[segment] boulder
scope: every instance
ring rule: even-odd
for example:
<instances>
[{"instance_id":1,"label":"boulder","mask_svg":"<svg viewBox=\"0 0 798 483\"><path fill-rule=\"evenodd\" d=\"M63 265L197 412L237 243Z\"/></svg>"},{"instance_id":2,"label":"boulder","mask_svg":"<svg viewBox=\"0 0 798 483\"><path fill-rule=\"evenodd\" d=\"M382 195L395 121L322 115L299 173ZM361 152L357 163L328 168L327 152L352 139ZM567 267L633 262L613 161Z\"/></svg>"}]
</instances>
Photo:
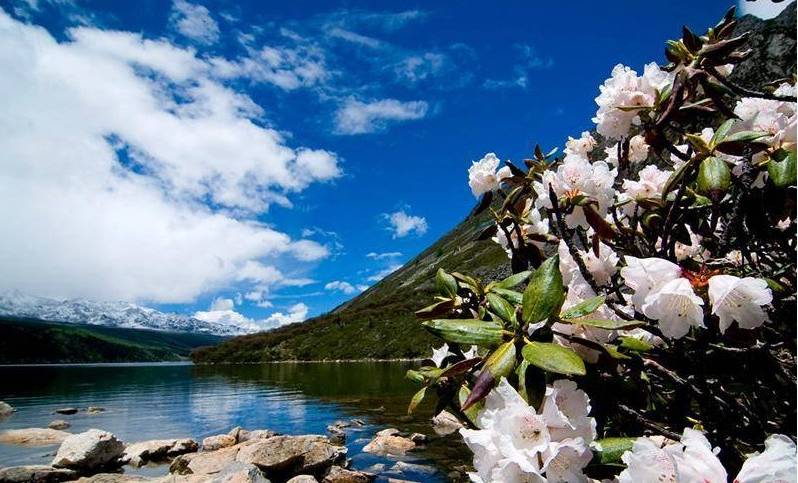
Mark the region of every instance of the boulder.
<instances>
[{"instance_id":1,"label":"boulder","mask_svg":"<svg viewBox=\"0 0 798 483\"><path fill-rule=\"evenodd\" d=\"M73 470L56 468L50 466L40 465L31 465L27 466L20 466L0 468L0 483L49 483L60 482L74 479L77 475Z\"/></svg>"},{"instance_id":2,"label":"boulder","mask_svg":"<svg viewBox=\"0 0 798 483\"><path fill-rule=\"evenodd\" d=\"M202 440L202 451L214 451L219 449L224 448L230 447L238 443L236 436L232 436L228 434L223 434L221 435L216 435L207 437Z\"/></svg>"},{"instance_id":3,"label":"boulder","mask_svg":"<svg viewBox=\"0 0 798 483\"><path fill-rule=\"evenodd\" d=\"M269 430L247 430L243 429L238 432L237 440L239 443L248 441L266 439L270 438L278 434L274 432Z\"/></svg>"},{"instance_id":4,"label":"boulder","mask_svg":"<svg viewBox=\"0 0 798 483\"><path fill-rule=\"evenodd\" d=\"M107 410L103 407L95 406L89 406L87 409L87 413L90 414L98 414L106 411Z\"/></svg>"},{"instance_id":5,"label":"boulder","mask_svg":"<svg viewBox=\"0 0 798 483\"><path fill-rule=\"evenodd\" d=\"M0 401L0 418L4 418L9 416L15 412L16 410L14 407L2 401Z\"/></svg>"},{"instance_id":6,"label":"boulder","mask_svg":"<svg viewBox=\"0 0 798 483\"><path fill-rule=\"evenodd\" d=\"M211 475L219 473L226 467L236 461L236 457L240 448L238 445L209 452L190 453L179 456L174 459L169 469L170 473L181 475L191 474L202 475Z\"/></svg>"},{"instance_id":7,"label":"boulder","mask_svg":"<svg viewBox=\"0 0 798 483\"><path fill-rule=\"evenodd\" d=\"M269 483L269 481L257 467L251 464L247 464L239 462L235 462L224 468L217 476L214 476L210 483Z\"/></svg>"},{"instance_id":8,"label":"boulder","mask_svg":"<svg viewBox=\"0 0 798 483\"><path fill-rule=\"evenodd\" d=\"M267 439L250 441L242 445L236 459L241 462L254 464L264 471L267 477L279 476L285 478L301 474L322 474L331 466L345 457L347 448L333 445L325 437L316 435L306 435L304 436L276 436Z\"/></svg>"},{"instance_id":9,"label":"boulder","mask_svg":"<svg viewBox=\"0 0 798 483\"><path fill-rule=\"evenodd\" d=\"M429 439L430 438L426 435L421 433L413 433L409 436L411 440L418 445L418 444L422 444L426 443Z\"/></svg>"},{"instance_id":10,"label":"boulder","mask_svg":"<svg viewBox=\"0 0 798 483\"><path fill-rule=\"evenodd\" d=\"M138 475L131 475L119 473L101 473L78 479L76 483L123 483L146 482L154 481L149 478Z\"/></svg>"},{"instance_id":11,"label":"boulder","mask_svg":"<svg viewBox=\"0 0 798 483\"><path fill-rule=\"evenodd\" d=\"M68 436L62 443L52 463L56 467L64 467L79 470L95 470L116 465L125 448L124 443L108 432L97 429L90 429L85 432Z\"/></svg>"},{"instance_id":12,"label":"boulder","mask_svg":"<svg viewBox=\"0 0 798 483\"><path fill-rule=\"evenodd\" d=\"M330 435L330 441L336 444L341 445L345 443L346 439L346 435L345 431L341 427L334 425L327 426L327 430Z\"/></svg>"},{"instance_id":13,"label":"boulder","mask_svg":"<svg viewBox=\"0 0 798 483\"><path fill-rule=\"evenodd\" d=\"M63 430L67 429L71 427L70 423L64 420L55 420L51 422L48 424L48 428L56 430Z\"/></svg>"},{"instance_id":14,"label":"boulder","mask_svg":"<svg viewBox=\"0 0 798 483\"><path fill-rule=\"evenodd\" d=\"M25 428L19 429L7 430L0 432L0 443L11 444L16 444L26 446L38 446L53 445L62 443L68 437L72 434L64 431L47 428Z\"/></svg>"},{"instance_id":15,"label":"boulder","mask_svg":"<svg viewBox=\"0 0 798 483\"><path fill-rule=\"evenodd\" d=\"M75 414L79 411L78 408L71 407L67 407L65 408L60 408L55 410L54 413L59 414L67 415L71 415Z\"/></svg>"},{"instance_id":16,"label":"boulder","mask_svg":"<svg viewBox=\"0 0 798 483\"><path fill-rule=\"evenodd\" d=\"M432 418L433 430L439 435L445 436L453 433L464 427L463 424L452 414L444 410Z\"/></svg>"},{"instance_id":17,"label":"boulder","mask_svg":"<svg viewBox=\"0 0 798 483\"><path fill-rule=\"evenodd\" d=\"M369 483L375 479L375 475L364 472L346 469L339 466L332 466L322 481L322 483Z\"/></svg>"},{"instance_id":18,"label":"boulder","mask_svg":"<svg viewBox=\"0 0 798 483\"><path fill-rule=\"evenodd\" d=\"M184 439L175 439L153 440L135 443L127 446L122 456L121 461L136 467L142 466L148 462L153 461L162 461L180 455L197 451L198 445L194 440L186 438Z\"/></svg>"},{"instance_id":19,"label":"boulder","mask_svg":"<svg viewBox=\"0 0 798 483\"><path fill-rule=\"evenodd\" d=\"M399 435L400 431L398 429L394 428L387 428L376 433L377 436L392 436Z\"/></svg>"},{"instance_id":20,"label":"boulder","mask_svg":"<svg viewBox=\"0 0 798 483\"><path fill-rule=\"evenodd\" d=\"M437 470L431 466L418 464L399 461L390 468L388 472L395 473L401 473L410 472L423 474L430 475L435 474Z\"/></svg>"},{"instance_id":21,"label":"boulder","mask_svg":"<svg viewBox=\"0 0 798 483\"><path fill-rule=\"evenodd\" d=\"M399 456L405 454L416 447L415 443L410 439L394 435L381 435L377 434L374 439L363 448L364 452L380 455L395 455Z\"/></svg>"},{"instance_id":22,"label":"boulder","mask_svg":"<svg viewBox=\"0 0 798 483\"><path fill-rule=\"evenodd\" d=\"M314 477L310 475L298 475L288 480L287 483L318 483L318 480Z\"/></svg>"}]
</instances>

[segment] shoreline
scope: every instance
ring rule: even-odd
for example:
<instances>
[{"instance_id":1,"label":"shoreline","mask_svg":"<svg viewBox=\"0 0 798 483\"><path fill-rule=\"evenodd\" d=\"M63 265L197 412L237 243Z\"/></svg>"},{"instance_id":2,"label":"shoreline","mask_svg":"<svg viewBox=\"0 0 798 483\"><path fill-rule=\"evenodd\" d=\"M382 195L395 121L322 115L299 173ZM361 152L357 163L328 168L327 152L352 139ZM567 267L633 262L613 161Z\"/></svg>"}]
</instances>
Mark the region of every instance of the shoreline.
<instances>
[{"instance_id":1,"label":"shoreline","mask_svg":"<svg viewBox=\"0 0 798 483\"><path fill-rule=\"evenodd\" d=\"M190 360L178 361L105 362L45 363L19 364L0 364L0 369L7 368L48 367L89 367L93 366L102 367L116 366L114 367L135 366L163 366L167 365L176 366L208 366L241 365L275 364L292 363L292 364L303 363L319 364L320 363L356 363L379 362L412 362L423 361L425 358L396 358L384 359L364 358L362 359L339 359L291 360L240 362L210 362L196 363Z\"/></svg>"}]
</instances>

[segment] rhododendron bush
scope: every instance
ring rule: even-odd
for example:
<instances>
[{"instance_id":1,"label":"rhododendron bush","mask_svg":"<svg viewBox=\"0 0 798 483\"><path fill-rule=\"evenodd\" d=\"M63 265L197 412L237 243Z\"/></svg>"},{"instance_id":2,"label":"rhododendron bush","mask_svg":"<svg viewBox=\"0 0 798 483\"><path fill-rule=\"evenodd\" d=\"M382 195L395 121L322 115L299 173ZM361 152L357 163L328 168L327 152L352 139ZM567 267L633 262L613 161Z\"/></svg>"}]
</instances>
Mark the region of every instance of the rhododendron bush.
<instances>
[{"instance_id":1,"label":"rhododendron bush","mask_svg":"<svg viewBox=\"0 0 798 483\"><path fill-rule=\"evenodd\" d=\"M448 409L465 423L461 434L474 455L473 481L583 481L615 478L620 482L671 481L726 482L795 481L795 449L796 227L796 112L795 79L776 79L756 92L733 83L727 75L747 56L745 35L733 37L734 9L702 37L685 28L681 39L667 42L667 66L646 65L641 73L619 64L600 88L594 131L567 140L563 156L536 148L533 158L504 164L491 152L468 169L469 186L495 220L479 236L495 241L506 251L514 274L488 283L466 274L437 271L436 282L440 294L433 304L416 312L425 327L445 342L425 365L407 376L423 385L409 405L412 412L425 396L437 395L437 411Z\"/></svg>"}]
</instances>

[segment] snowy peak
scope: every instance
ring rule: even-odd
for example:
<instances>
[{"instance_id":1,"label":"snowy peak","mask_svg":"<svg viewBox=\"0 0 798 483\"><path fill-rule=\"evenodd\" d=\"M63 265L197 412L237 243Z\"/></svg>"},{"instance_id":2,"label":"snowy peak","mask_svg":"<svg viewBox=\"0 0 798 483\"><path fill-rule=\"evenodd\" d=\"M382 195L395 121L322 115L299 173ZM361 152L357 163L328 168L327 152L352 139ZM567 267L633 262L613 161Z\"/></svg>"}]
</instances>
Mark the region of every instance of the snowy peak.
<instances>
[{"instance_id":1,"label":"snowy peak","mask_svg":"<svg viewBox=\"0 0 798 483\"><path fill-rule=\"evenodd\" d=\"M71 299L63 300L27 295L15 291L0 294L0 316L10 316L34 318L48 321L107 326L181 332L202 333L223 336L239 335L256 332L258 327L250 323L233 319L226 319L215 321L209 321L172 313L164 313L151 308L140 306L127 302L97 302L81 299Z\"/></svg>"}]
</instances>

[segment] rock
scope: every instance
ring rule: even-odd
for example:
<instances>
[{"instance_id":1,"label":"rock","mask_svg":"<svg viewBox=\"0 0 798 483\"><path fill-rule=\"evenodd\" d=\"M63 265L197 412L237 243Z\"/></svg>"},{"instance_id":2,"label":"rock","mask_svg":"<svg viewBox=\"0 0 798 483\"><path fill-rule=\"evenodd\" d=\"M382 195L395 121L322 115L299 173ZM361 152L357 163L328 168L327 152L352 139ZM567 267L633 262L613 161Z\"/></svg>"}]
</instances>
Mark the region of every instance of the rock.
<instances>
[{"instance_id":1,"label":"rock","mask_svg":"<svg viewBox=\"0 0 798 483\"><path fill-rule=\"evenodd\" d=\"M387 428L376 433L377 436L392 436L397 435L401 432L398 429L394 428Z\"/></svg>"},{"instance_id":2,"label":"rock","mask_svg":"<svg viewBox=\"0 0 798 483\"><path fill-rule=\"evenodd\" d=\"M287 483L318 483L318 480L314 477L310 475L298 475L288 480Z\"/></svg>"},{"instance_id":3,"label":"rock","mask_svg":"<svg viewBox=\"0 0 798 483\"><path fill-rule=\"evenodd\" d=\"M239 462L234 462L226 467L216 476L211 481L211 483L269 483L269 481L257 467L251 464L247 464Z\"/></svg>"},{"instance_id":4,"label":"rock","mask_svg":"<svg viewBox=\"0 0 798 483\"><path fill-rule=\"evenodd\" d=\"M364 452L381 455L403 455L407 452L415 448L415 443L409 439L400 436L390 435L381 435L377 434L374 439L363 448Z\"/></svg>"},{"instance_id":5,"label":"rock","mask_svg":"<svg viewBox=\"0 0 798 483\"><path fill-rule=\"evenodd\" d=\"M57 414L70 415L76 414L79 411L78 408L70 407L66 407L68 408L63 408L57 409L53 412Z\"/></svg>"},{"instance_id":6,"label":"rock","mask_svg":"<svg viewBox=\"0 0 798 483\"><path fill-rule=\"evenodd\" d=\"M62 443L68 437L72 435L68 432L47 428L27 428L19 429L7 430L0 432L0 443L15 444L26 446L38 446L53 445Z\"/></svg>"},{"instance_id":7,"label":"rock","mask_svg":"<svg viewBox=\"0 0 798 483\"><path fill-rule=\"evenodd\" d=\"M0 418L4 418L9 416L15 412L16 410L14 407L2 401L0 401Z\"/></svg>"},{"instance_id":8,"label":"rock","mask_svg":"<svg viewBox=\"0 0 798 483\"><path fill-rule=\"evenodd\" d=\"M28 466L20 466L0 468L0 483L45 483L60 482L74 479L77 475L74 471L67 469L54 468L50 466L40 465L30 465Z\"/></svg>"},{"instance_id":9,"label":"rock","mask_svg":"<svg viewBox=\"0 0 798 483\"><path fill-rule=\"evenodd\" d=\"M299 474L321 474L328 468L346 456L346 448L333 445L325 437L316 435L306 435L304 436L277 436L267 439L251 441L242 445L236 459L241 462L254 464L264 471L268 477L279 476L289 477Z\"/></svg>"},{"instance_id":10,"label":"rock","mask_svg":"<svg viewBox=\"0 0 798 483\"><path fill-rule=\"evenodd\" d=\"M375 475L364 472L345 469L339 466L332 466L322 481L322 483L369 483L375 479Z\"/></svg>"},{"instance_id":11,"label":"rock","mask_svg":"<svg viewBox=\"0 0 798 483\"><path fill-rule=\"evenodd\" d=\"M436 434L444 436L455 432L464 426L462 424L454 415L444 410L434 417L432 419L433 428Z\"/></svg>"},{"instance_id":12,"label":"rock","mask_svg":"<svg viewBox=\"0 0 798 483\"><path fill-rule=\"evenodd\" d=\"M52 463L53 466L82 470L94 470L115 465L125 449L123 442L119 440L111 433L97 429L91 429L82 433L71 435L63 441Z\"/></svg>"},{"instance_id":13,"label":"rock","mask_svg":"<svg viewBox=\"0 0 798 483\"><path fill-rule=\"evenodd\" d=\"M56 430L63 430L67 429L71 427L71 424L64 420L55 420L51 422L50 422L48 426L48 428Z\"/></svg>"},{"instance_id":14,"label":"rock","mask_svg":"<svg viewBox=\"0 0 798 483\"><path fill-rule=\"evenodd\" d=\"M136 467L142 466L148 462L153 461L162 461L168 458L197 451L198 445L194 440L186 438L187 439L175 439L153 440L135 443L127 446L122 456L121 461Z\"/></svg>"},{"instance_id":15,"label":"rock","mask_svg":"<svg viewBox=\"0 0 798 483\"><path fill-rule=\"evenodd\" d=\"M106 411L106 409L102 407L96 406L89 406L87 409L87 413L90 414L96 414L101 413Z\"/></svg>"},{"instance_id":16,"label":"rock","mask_svg":"<svg viewBox=\"0 0 798 483\"><path fill-rule=\"evenodd\" d=\"M239 438L241 432L245 431L242 427L238 426L236 426L227 433L229 435L235 438L236 442L240 442Z\"/></svg>"},{"instance_id":17,"label":"rock","mask_svg":"<svg viewBox=\"0 0 798 483\"><path fill-rule=\"evenodd\" d=\"M217 450L223 448L230 447L238 443L237 438L228 434L224 434L220 435L216 435L207 437L203 439L202 444L202 451L212 451Z\"/></svg>"},{"instance_id":18,"label":"rock","mask_svg":"<svg viewBox=\"0 0 798 483\"><path fill-rule=\"evenodd\" d=\"M380 406L380 407L369 409L368 410L368 411L377 413L381 413L385 412L386 408L384 406Z\"/></svg>"},{"instance_id":19,"label":"rock","mask_svg":"<svg viewBox=\"0 0 798 483\"><path fill-rule=\"evenodd\" d=\"M345 444L346 437L346 433L340 426L331 425L327 427L328 434L330 434L330 438L331 442L341 445Z\"/></svg>"},{"instance_id":20,"label":"rock","mask_svg":"<svg viewBox=\"0 0 798 483\"><path fill-rule=\"evenodd\" d=\"M101 473L78 479L76 483L122 483L145 482L154 481L150 479L139 475L130 475L119 473Z\"/></svg>"},{"instance_id":21,"label":"rock","mask_svg":"<svg viewBox=\"0 0 798 483\"><path fill-rule=\"evenodd\" d=\"M418 445L418 444L422 444L426 443L429 439L427 435L419 433L413 433L409 436L411 440Z\"/></svg>"},{"instance_id":22,"label":"rock","mask_svg":"<svg viewBox=\"0 0 798 483\"><path fill-rule=\"evenodd\" d=\"M189 474L206 475L219 473L226 467L235 462L240 447L238 445L209 452L190 453L179 456L174 459L169 469L170 473L182 475Z\"/></svg>"},{"instance_id":23,"label":"rock","mask_svg":"<svg viewBox=\"0 0 798 483\"><path fill-rule=\"evenodd\" d=\"M363 420L359 419L352 419L351 421L353 425L358 426L364 426L365 424L365 422Z\"/></svg>"},{"instance_id":24,"label":"rock","mask_svg":"<svg viewBox=\"0 0 798 483\"><path fill-rule=\"evenodd\" d=\"M241 430L238 434L238 441L239 443L243 442L264 439L268 439L278 434L274 432L269 430Z\"/></svg>"},{"instance_id":25,"label":"rock","mask_svg":"<svg viewBox=\"0 0 798 483\"><path fill-rule=\"evenodd\" d=\"M432 466L410 463L399 461L388 470L393 473L401 473L410 472L430 475L436 473L437 470Z\"/></svg>"}]
</instances>

